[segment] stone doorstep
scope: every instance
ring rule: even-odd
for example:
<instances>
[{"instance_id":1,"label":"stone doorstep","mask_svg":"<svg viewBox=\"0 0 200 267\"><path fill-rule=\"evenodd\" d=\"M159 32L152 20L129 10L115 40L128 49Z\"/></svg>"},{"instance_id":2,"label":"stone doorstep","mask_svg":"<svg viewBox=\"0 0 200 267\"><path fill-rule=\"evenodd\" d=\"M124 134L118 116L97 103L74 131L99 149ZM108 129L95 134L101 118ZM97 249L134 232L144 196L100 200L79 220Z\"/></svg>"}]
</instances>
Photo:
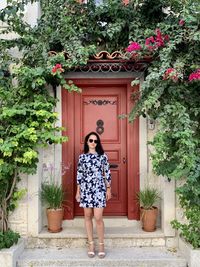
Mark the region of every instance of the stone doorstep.
<instances>
[{"instance_id":1,"label":"stone doorstep","mask_svg":"<svg viewBox=\"0 0 200 267\"><path fill-rule=\"evenodd\" d=\"M163 232L159 228L154 232L145 232L139 227L105 227L105 243L107 247L113 248L122 247L122 248L129 247L143 247L147 246L151 247L166 246L171 247L176 246L176 238L174 237L169 238L165 237ZM59 247L64 248L81 248L85 247L87 240L84 227L66 227L59 233L49 233L45 227L38 236L34 237L29 237L26 241L26 248L54 248ZM97 237L94 233L94 239L97 244Z\"/></svg>"},{"instance_id":2,"label":"stone doorstep","mask_svg":"<svg viewBox=\"0 0 200 267\"><path fill-rule=\"evenodd\" d=\"M115 249L106 248L106 256L104 259L100 259L96 256L92 259L87 258L86 249L77 248L69 249L64 248L60 249L26 249L19 258L17 263L17 267L60 267L58 266L67 267L93 267L113 267L123 266L142 267L186 267L187 265L185 260L180 253L176 251L172 252L164 247L158 248L113 248Z\"/></svg>"},{"instance_id":3,"label":"stone doorstep","mask_svg":"<svg viewBox=\"0 0 200 267\"><path fill-rule=\"evenodd\" d=\"M120 247L124 248L127 247L154 246L152 247L160 246L164 246L173 247L177 245L177 240L175 237L171 237L167 238L164 234L162 230L158 228L153 232L146 232L142 230L140 222L132 220L129 220L125 217L118 217L116 218L108 217L104 218L105 228L105 243L107 247L114 248ZM63 221L63 230L58 233L50 233L47 231L47 227L44 227L40 233L36 236L29 237L26 241L26 248L54 248L59 247L64 248L81 248L85 247L87 239L84 226L84 220L82 216L73 220L67 220ZM96 243L97 241L97 236L95 232L95 226L94 229L94 237Z\"/></svg>"},{"instance_id":4,"label":"stone doorstep","mask_svg":"<svg viewBox=\"0 0 200 267\"><path fill-rule=\"evenodd\" d=\"M132 238L163 238L164 234L162 230L158 228L153 232L146 232L142 230L140 221L130 220L129 220L125 217L116 217L114 218L110 217L106 217L105 219L104 217L105 231L105 238L127 238L125 237ZM42 238L86 238L86 235L84 225L84 221L83 217L79 217L72 220L67 220L63 221L63 229L61 232L57 233L50 233L47 231L47 227L44 227L37 237ZM94 236L96 230L94 221L93 220L94 230Z\"/></svg>"}]
</instances>

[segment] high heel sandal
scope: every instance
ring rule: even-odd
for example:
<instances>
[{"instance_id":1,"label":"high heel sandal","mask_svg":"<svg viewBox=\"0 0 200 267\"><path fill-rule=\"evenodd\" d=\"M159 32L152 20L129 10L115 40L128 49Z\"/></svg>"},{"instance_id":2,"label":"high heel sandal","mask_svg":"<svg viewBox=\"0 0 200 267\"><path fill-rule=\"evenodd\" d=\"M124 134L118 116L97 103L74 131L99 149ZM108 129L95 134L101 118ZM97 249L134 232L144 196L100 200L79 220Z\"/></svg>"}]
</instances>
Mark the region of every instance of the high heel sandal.
<instances>
[{"instance_id":1,"label":"high heel sandal","mask_svg":"<svg viewBox=\"0 0 200 267\"><path fill-rule=\"evenodd\" d=\"M105 253L104 251L99 251L98 253L98 257L102 259L103 258L104 258L106 254ZM102 242L100 242L99 245L100 246L104 245L104 243Z\"/></svg>"},{"instance_id":2,"label":"high heel sandal","mask_svg":"<svg viewBox=\"0 0 200 267\"><path fill-rule=\"evenodd\" d=\"M89 258L93 258L95 255L94 249L93 250L89 250L92 249L90 247L92 244L94 248L94 242L95 241L87 241L87 243L89 247L89 249L87 253Z\"/></svg>"}]
</instances>

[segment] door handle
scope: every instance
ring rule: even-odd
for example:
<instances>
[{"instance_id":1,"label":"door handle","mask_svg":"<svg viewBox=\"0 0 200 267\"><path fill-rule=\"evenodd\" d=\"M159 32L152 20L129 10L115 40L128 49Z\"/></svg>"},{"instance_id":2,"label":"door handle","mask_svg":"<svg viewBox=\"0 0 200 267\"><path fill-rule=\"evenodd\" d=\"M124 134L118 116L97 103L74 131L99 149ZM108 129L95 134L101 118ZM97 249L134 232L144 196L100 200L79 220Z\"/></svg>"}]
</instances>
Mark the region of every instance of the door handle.
<instances>
[{"instance_id":1,"label":"door handle","mask_svg":"<svg viewBox=\"0 0 200 267\"><path fill-rule=\"evenodd\" d=\"M118 164L110 164L110 168L117 168L118 166Z\"/></svg>"}]
</instances>

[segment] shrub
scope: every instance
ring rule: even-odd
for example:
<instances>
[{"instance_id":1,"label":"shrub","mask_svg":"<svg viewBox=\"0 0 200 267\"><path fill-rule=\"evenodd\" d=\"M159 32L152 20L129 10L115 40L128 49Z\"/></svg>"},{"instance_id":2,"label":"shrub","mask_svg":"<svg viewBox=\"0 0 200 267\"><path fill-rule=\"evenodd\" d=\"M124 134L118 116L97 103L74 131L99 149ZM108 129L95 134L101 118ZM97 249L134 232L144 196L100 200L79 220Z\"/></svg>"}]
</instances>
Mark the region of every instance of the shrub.
<instances>
[{"instance_id":1,"label":"shrub","mask_svg":"<svg viewBox=\"0 0 200 267\"><path fill-rule=\"evenodd\" d=\"M12 230L8 230L4 232L0 231L0 249L6 248L10 248L12 245L17 244L18 240L20 237L19 233L13 232Z\"/></svg>"}]
</instances>

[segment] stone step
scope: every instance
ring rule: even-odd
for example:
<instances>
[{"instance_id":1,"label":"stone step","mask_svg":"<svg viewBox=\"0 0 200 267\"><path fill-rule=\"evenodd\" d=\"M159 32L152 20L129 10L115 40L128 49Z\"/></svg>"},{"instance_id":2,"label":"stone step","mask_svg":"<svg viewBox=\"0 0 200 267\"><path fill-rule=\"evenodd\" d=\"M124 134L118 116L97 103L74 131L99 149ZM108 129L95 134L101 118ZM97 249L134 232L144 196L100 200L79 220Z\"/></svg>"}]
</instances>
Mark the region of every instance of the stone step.
<instances>
[{"instance_id":1,"label":"stone step","mask_svg":"<svg viewBox=\"0 0 200 267\"><path fill-rule=\"evenodd\" d=\"M105 227L111 227L109 226L116 227L140 227L141 224L140 221L134 220L128 220L127 217L122 216L118 216L112 217L104 216L104 221ZM63 227L82 227L84 224L84 218L82 217L77 217L72 220L63 220ZM94 218L93 220L93 224L95 224Z\"/></svg>"},{"instance_id":2,"label":"stone step","mask_svg":"<svg viewBox=\"0 0 200 267\"><path fill-rule=\"evenodd\" d=\"M166 248L162 247L158 248L146 248L148 247L139 248L133 247L135 248L106 248L106 257L103 259L99 259L96 255L93 259L88 258L86 253L86 249L80 248L72 248L68 249L64 248L58 249L26 249L19 258L17 263L17 267L75 267L116 267L120 266L125 267L131 266L132 267L186 267L187 265L186 260L182 257L180 253L175 250L171 251Z\"/></svg>"},{"instance_id":3,"label":"stone step","mask_svg":"<svg viewBox=\"0 0 200 267\"><path fill-rule=\"evenodd\" d=\"M154 247L165 246L169 247L176 245L176 238L169 238L165 237L161 229L158 229L154 232L145 232L139 227L119 227L105 227L105 243L107 247L112 248L122 247L122 248L146 246ZM85 247L86 241L87 240L84 227L66 227L59 233L49 233L45 227L38 236L34 237L30 237L26 240L25 247L28 248L54 248L58 247L65 248L80 248ZM95 240L97 239L96 234L94 234Z\"/></svg>"}]
</instances>

